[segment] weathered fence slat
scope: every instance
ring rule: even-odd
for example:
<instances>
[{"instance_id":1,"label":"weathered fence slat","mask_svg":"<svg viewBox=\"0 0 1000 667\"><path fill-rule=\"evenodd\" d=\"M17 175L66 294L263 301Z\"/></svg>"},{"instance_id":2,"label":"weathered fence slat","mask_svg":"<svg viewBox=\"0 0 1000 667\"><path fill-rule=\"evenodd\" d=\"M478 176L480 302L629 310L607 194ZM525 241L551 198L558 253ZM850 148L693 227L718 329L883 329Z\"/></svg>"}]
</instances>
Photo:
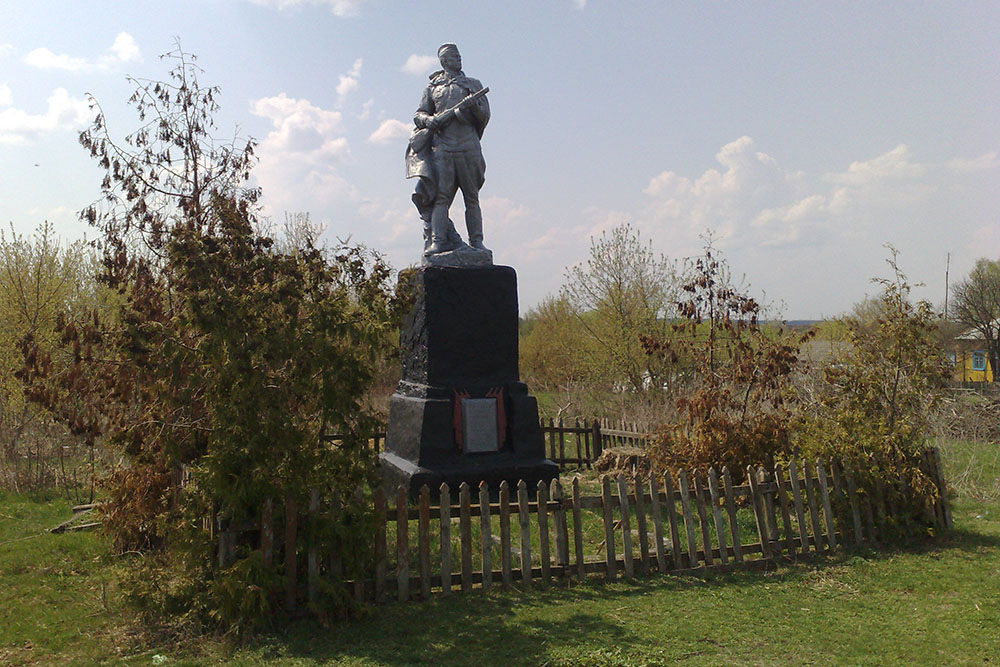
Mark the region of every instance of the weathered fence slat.
<instances>
[{"instance_id":1,"label":"weathered fence slat","mask_svg":"<svg viewBox=\"0 0 1000 667\"><path fill-rule=\"evenodd\" d=\"M817 478L819 485L827 532L828 543L830 549L836 549L837 545L836 536L836 531L829 493L828 480L822 461L817 459L816 464L816 468Z\"/></svg>"},{"instance_id":2,"label":"weathered fence slat","mask_svg":"<svg viewBox=\"0 0 1000 667\"><path fill-rule=\"evenodd\" d=\"M810 477L809 467L807 461L802 461L803 484L808 505L814 540L814 546L817 552L823 551L824 547L822 536L822 529L814 491L814 484Z\"/></svg>"},{"instance_id":3,"label":"weathered fence slat","mask_svg":"<svg viewBox=\"0 0 1000 667\"><path fill-rule=\"evenodd\" d=\"M470 487L467 482L462 482L459 488L460 512L460 552L461 588L462 592L468 592L472 586L472 556L471 533L471 515L470 510L471 500Z\"/></svg>"},{"instance_id":4,"label":"weathered fence slat","mask_svg":"<svg viewBox=\"0 0 1000 667\"><path fill-rule=\"evenodd\" d=\"M544 590L549 587L551 575L550 562L549 528L548 515L548 488L544 481L539 480L537 487L537 516L539 531L539 548L541 564L541 585Z\"/></svg>"},{"instance_id":5,"label":"weathered fence slat","mask_svg":"<svg viewBox=\"0 0 1000 667\"><path fill-rule=\"evenodd\" d=\"M773 493L769 491L771 478L770 472L759 466L757 473L763 501L762 509L763 507L768 533L768 539L772 547L772 553L776 551L780 552L779 536L777 524L776 511Z\"/></svg>"},{"instance_id":6,"label":"weathered fence slat","mask_svg":"<svg viewBox=\"0 0 1000 667\"><path fill-rule=\"evenodd\" d=\"M296 604L297 572L297 560L296 556L297 546L297 502L295 496L289 492L285 500L285 609L290 612L295 610Z\"/></svg>"},{"instance_id":7,"label":"weathered fence slat","mask_svg":"<svg viewBox=\"0 0 1000 667\"><path fill-rule=\"evenodd\" d=\"M801 553L806 555L809 551L809 540L805 515L799 484L799 467L793 459L788 465L789 479L799 535Z\"/></svg>"},{"instance_id":8,"label":"weathered fence slat","mask_svg":"<svg viewBox=\"0 0 1000 667\"><path fill-rule=\"evenodd\" d=\"M786 550L789 555L794 555L795 551L795 542L789 504L786 490L783 471L781 467L775 467L773 476L780 507L785 537L785 546Z\"/></svg>"},{"instance_id":9,"label":"weathered fence slat","mask_svg":"<svg viewBox=\"0 0 1000 667\"><path fill-rule=\"evenodd\" d=\"M848 501L851 515L854 538L856 546L861 546L863 540L861 523L856 490L856 484L852 474L846 473L846 484L848 497Z\"/></svg>"},{"instance_id":10,"label":"weathered fence slat","mask_svg":"<svg viewBox=\"0 0 1000 667\"><path fill-rule=\"evenodd\" d=\"M630 512L627 487L623 476L619 475L617 478L617 487L618 491L621 516L621 523L623 543L623 555L625 575L628 579L633 578L634 574L633 548L630 521Z\"/></svg>"},{"instance_id":11,"label":"weathered fence slat","mask_svg":"<svg viewBox=\"0 0 1000 667\"><path fill-rule=\"evenodd\" d=\"M568 535L566 514L564 504L564 496L562 486L558 477L551 482L551 496L556 505L554 512L555 541L556 561L557 565L562 567L564 573L569 564Z\"/></svg>"},{"instance_id":12,"label":"weathered fence slat","mask_svg":"<svg viewBox=\"0 0 1000 667\"><path fill-rule=\"evenodd\" d=\"M500 542L502 587L508 590L512 584L510 522L509 483L505 480L500 483L499 492Z\"/></svg>"},{"instance_id":13,"label":"weathered fence slat","mask_svg":"<svg viewBox=\"0 0 1000 667\"><path fill-rule=\"evenodd\" d=\"M636 517L636 525L640 549L640 570L642 574L649 574L650 570L650 555L646 516L645 499L645 491L642 484L640 476L636 476L633 480Z\"/></svg>"},{"instance_id":14,"label":"weathered fence slat","mask_svg":"<svg viewBox=\"0 0 1000 667\"><path fill-rule=\"evenodd\" d=\"M483 480L479 486L479 496L481 527L481 560L482 582L483 591L488 592L492 587L492 544L490 502L488 484Z\"/></svg>"},{"instance_id":15,"label":"weathered fence slat","mask_svg":"<svg viewBox=\"0 0 1000 667\"><path fill-rule=\"evenodd\" d=\"M577 567L578 575L581 580L586 576L582 529L580 482L579 476L575 476L572 483L572 502L573 524L574 550L575 560Z\"/></svg>"},{"instance_id":16,"label":"weathered fence slat","mask_svg":"<svg viewBox=\"0 0 1000 667\"><path fill-rule=\"evenodd\" d=\"M728 557L725 533L725 525L720 505L720 496L718 478L718 474L714 467L710 467L708 473L708 487L710 495L710 502L719 548L720 561L724 565L728 564Z\"/></svg>"},{"instance_id":17,"label":"weathered fence slat","mask_svg":"<svg viewBox=\"0 0 1000 667\"><path fill-rule=\"evenodd\" d=\"M953 528L953 523L947 485L941 462L940 452L938 448L933 448L933 454L936 471L937 471L936 480L939 492L945 524L945 529L950 532Z\"/></svg>"},{"instance_id":18,"label":"weathered fence slat","mask_svg":"<svg viewBox=\"0 0 1000 667\"><path fill-rule=\"evenodd\" d=\"M757 530L763 556L767 560L772 556L769 542L766 518L764 516L764 505L758 482L758 471L754 470L752 466L748 466L746 470L746 475L749 485L751 493L751 502L754 512Z\"/></svg>"},{"instance_id":19,"label":"weathered fence slat","mask_svg":"<svg viewBox=\"0 0 1000 667\"><path fill-rule=\"evenodd\" d=\"M440 488L440 548L442 593L447 596L451 591L452 572L451 561L451 497L449 485L443 482Z\"/></svg>"},{"instance_id":20,"label":"weathered fence slat","mask_svg":"<svg viewBox=\"0 0 1000 667\"><path fill-rule=\"evenodd\" d=\"M679 535L674 496L674 491L673 482L669 471L665 471L663 477L663 481L665 492L666 506L671 543L671 551L675 569L681 569L683 565L681 553L682 552Z\"/></svg>"},{"instance_id":21,"label":"weathered fence slat","mask_svg":"<svg viewBox=\"0 0 1000 667\"><path fill-rule=\"evenodd\" d=\"M648 487L650 495L650 511L654 528L655 553L658 571L661 573L667 573L667 568L666 557L663 540L664 539L662 521L661 509L659 499L659 490L657 486L655 475L651 475L648 480Z\"/></svg>"},{"instance_id":22,"label":"weathered fence slat","mask_svg":"<svg viewBox=\"0 0 1000 667\"><path fill-rule=\"evenodd\" d=\"M409 548L407 511L408 507L407 500L407 490L400 484L397 493L396 511L397 537L397 586L398 600L402 602L409 599Z\"/></svg>"},{"instance_id":23,"label":"weathered fence slat","mask_svg":"<svg viewBox=\"0 0 1000 667\"><path fill-rule=\"evenodd\" d=\"M694 568L698 566L698 551L696 545L694 522L690 501L690 491L685 470L678 470L678 477L681 499L681 504L684 521L687 540L687 560L689 568Z\"/></svg>"},{"instance_id":24,"label":"weathered fence slat","mask_svg":"<svg viewBox=\"0 0 1000 667\"><path fill-rule=\"evenodd\" d=\"M848 531L850 508L848 495L843 473L837 460L833 459L830 464L830 476L832 479L832 490L831 501L833 506L836 523L846 545Z\"/></svg>"},{"instance_id":25,"label":"weathered fence slat","mask_svg":"<svg viewBox=\"0 0 1000 667\"><path fill-rule=\"evenodd\" d=\"M608 580L614 580L617 576L617 567L615 550L614 525L612 509L611 490L611 483L610 478L605 476L602 480L602 504L605 540L606 566L606 575Z\"/></svg>"},{"instance_id":26,"label":"weathered fence slat","mask_svg":"<svg viewBox=\"0 0 1000 667\"><path fill-rule=\"evenodd\" d=\"M695 473L692 474L695 493L695 502L700 524L704 549L704 562L706 567L710 567L714 564L712 543L710 531L710 527L706 511L705 502L705 490L702 478Z\"/></svg>"},{"instance_id":27,"label":"weathered fence slat","mask_svg":"<svg viewBox=\"0 0 1000 667\"><path fill-rule=\"evenodd\" d=\"M733 552L734 560L738 563L743 563L743 553L738 522L734 496L734 492L731 475L727 465L722 468L723 486L726 509L729 520L730 532L733 544Z\"/></svg>"},{"instance_id":28,"label":"weathered fence slat","mask_svg":"<svg viewBox=\"0 0 1000 667\"><path fill-rule=\"evenodd\" d=\"M307 598L310 604L315 603L317 596L319 581L319 553L315 541L311 540L307 550ZM314 533L319 523L319 489L310 489L308 508L310 533Z\"/></svg>"},{"instance_id":29,"label":"weathered fence slat","mask_svg":"<svg viewBox=\"0 0 1000 667\"><path fill-rule=\"evenodd\" d=\"M518 514L520 530L520 545L522 580L523 586L525 590L530 589L531 574L530 536L529 523L529 515L527 485L524 480L520 480L518 484Z\"/></svg>"},{"instance_id":30,"label":"weathered fence slat","mask_svg":"<svg viewBox=\"0 0 1000 667\"><path fill-rule=\"evenodd\" d=\"M418 541L418 554L420 577L421 594L424 599L429 599L431 594L430 538L429 526L430 522L430 491L427 485L422 485L419 494Z\"/></svg>"},{"instance_id":31,"label":"weathered fence slat","mask_svg":"<svg viewBox=\"0 0 1000 667\"><path fill-rule=\"evenodd\" d=\"M375 594L376 603L384 601L387 563L386 526L386 501L384 489L380 487L376 489L375 498Z\"/></svg>"}]
</instances>

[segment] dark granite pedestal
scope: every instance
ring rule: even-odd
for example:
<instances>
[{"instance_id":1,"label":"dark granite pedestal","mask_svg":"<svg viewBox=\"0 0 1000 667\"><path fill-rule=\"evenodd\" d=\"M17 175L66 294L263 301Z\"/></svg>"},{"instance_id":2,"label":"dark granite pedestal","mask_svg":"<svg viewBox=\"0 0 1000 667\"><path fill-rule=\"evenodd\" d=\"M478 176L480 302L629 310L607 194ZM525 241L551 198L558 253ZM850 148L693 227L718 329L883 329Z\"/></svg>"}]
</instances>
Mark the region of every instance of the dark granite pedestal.
<instances>
[{"instance_id":1,"label":"dark granite pedestal","mask_svg":"<svg viewBox=\"0 0 1000 667\"><path fill-rule=\"evenodd\" d=\"M403 377L391 401L385 450L381 456L386 486L404 485L415 495L425 483L435 494L444 481L454 490L463 481L475 487L484 479L494 491L503 479L514 485L523 478L532 488L540 480L549 481L558 475L558 465L545 458L536 402L518 376L518 323L516 275L512 268L499 266L469 267L426 266L400 275L414 292L414 303L401 332Z\"/></svg>"}]
</instances>

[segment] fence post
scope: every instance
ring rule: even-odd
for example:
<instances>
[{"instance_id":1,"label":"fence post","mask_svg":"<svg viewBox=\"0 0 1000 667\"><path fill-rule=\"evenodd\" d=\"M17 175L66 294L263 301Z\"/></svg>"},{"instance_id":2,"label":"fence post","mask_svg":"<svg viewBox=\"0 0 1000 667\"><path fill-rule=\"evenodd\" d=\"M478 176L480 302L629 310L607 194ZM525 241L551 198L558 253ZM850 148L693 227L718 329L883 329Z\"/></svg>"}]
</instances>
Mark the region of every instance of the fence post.
<instances>
[{"instance_id":1,"label":"fence post","mask_svg":"<svg viewBox=\"0 0 1000 667\"><path fill-rule=\"evenodd\" d=\"M828 543L831 550L837 548L836 533L833 514L829 494L828 481L825 469L821 460L817 459L816 464L817 478L819 483L823 509L827 529Z\"/></svg>"},{"instance_id":2,"label":"fence post","mask_svg":"<svg viewBox=\"0 0 1000 667\"><path fill-rule=\"evenodd\" d=\"M421 594L424 599L429 599L431 595L430 552L430 532L429 528L430 520L430 489L425 483L421 488L419 494L418 533L418 544Z\"/></svg>"},{"instance_id":3,"label":"fence post","mask_svg":"<svg viewBox=\"0 0 1000 667\"><path fill-rule=\"evenodd\" d=\"M529 503L526 483L523 479L518 482L517 490L518 504L518 515L520 531L520 547L522 579L524 590L530 589L531 575L530 535L529 520Z\"/></svg>"},{"instance_id":4,"label":"fence post","mask_svg":"<svg viewBox=\"0 0 1000 667\"><path fill-rule=\"evenodd\" d=\"M451 593L451 540L450 536L451 522L451 499L449 485L444 481L440 488L439 510L440 514L440 547L442 594L446 596Z\"/></svg>"},{"instance_id":5,"label":"fence post","mask_svg":"<svg viewBox=\"0 0 1000 667\"><path fill-rule=\"evenodd\" d=\"M669 471L665 471L663 475L663 481L666 499L666 505L669 527L671 542L671 550L675 568L680 570L683 566L681 555L681 547L677 522L673 483Z\"/></svg>"},{"instance_id":6,"label":"fence post","mask_svg":"<svg viewBox=\"0 0 1000 667\"><path fill-rule=\"evenodd\" d=\"M550 558L548 512L548 488L543 480L539 480L536 487L537 510L537 517L539 532L540 560L541 568L541 584L543 589L548 588L550 581Z\"/></svg>"},{"instance_id":7,"label":"fence post","mask_svg":"<svg viewBox=\"0 0 1000 667\"><path fill-rule=\"evenodd\" d=\"M602 480L602 504L605 540L606 562L607 579L613 581L617 575L617 568L615 551L614 532L614 525L611 501L611 485L609 477L604 476Z\"/></svg>"},{"instance_id":8,"label":"fence post","mask_svg":"<svg viewBox=\"0 0 1000 667\"><path fill-rule=\"evenodd\" d=\"M512 587L511 556L509 484L505 479L499 486L499 518L500 526L502 586L506 589Z\"/></svg>"},{"instance_id":9,"label":"fence post","mask_svg":"<svg viewBox=\"0 0 1000 667\"><path fill-rule=\"evenodd\" d=\"M804 555L809 552L809 541L806 521L798 479L799 469L794 460L788 463L789 480L798 527L800 543L800 552Z\"/></svg>"},{"instance_id":10,"label":"fence post","mask_svg":"<svg viewBox=\"0 0 1000 667\"><path fill-rule=\"evenodd\" d=\"M627 488L623 476L619 475L617 478L617 486L619 497L621 516L621 524L623 540L623 554L625 575L627 579L632 579L634 575L634 568L631 531L630 522L630 514Z\"/></svg>"},{"instance_id":11,"label":"fence post","mask_svg":"<svg viewBox=\"0 0 1000 667\"><path fill-rule=\"evenodd\" d=\"M566 576L569 564L568 535L566 513L565 514L563 491L558 477L551 482L552 489L551 494L553 499L557 504L554 517L555 529L555 538L556 560L557 564L563 567L563 576Z\"/></svg>"},{"instance_id":12,"label":"fence post","mask_svg":"<svg viewBox=\"0 0 1000 667\"><path fill-rule=\"evenodd\" d=\"M633 480L635 495L636 520L640 550L640 565L642 573L648 575L650 571L650 553L647 527L645 503L644 499L645 491L638 475Z\"/></svg>"},{"instance_id":13,"label":"fence post","mask_svg":"<svg viewBox=\"0 0 1000 667\"><path fill-rule=\"evenodd\" d=\"M407 492L405 487L401 485L397 489L396 508L397 540L397 586L398 600L403 603L409 599L409 571L408 508Z\"/></svg>"},{"instance_id":14,"label":"fence post","mask_svg":"<svg viewBox=\"0 0 1000 667\"><path fill-rule=\"evenodd\" d=\"M482 567L482 586L484 592L488 592L492 584L492 543L489 490L485 480L480 483L479 490L479 499L481 523Z\"/></svg>"},{"instance_id":15,"label":"fence post","mask_svg":"<svg viewBox=\"0 0 1000 667\"><path fill-rule=\"evenodd\" d=\"M746 471L747 480L751 491L751 503L753 507L759 539L760 539L762 554L765 559L770 559L772 555L771 552L766 518L764 516L764 507L763 498L758 483L757 471L751 466L747 466Z\"/></svg>"},{"instance_id":16,"label":"fence post","mask_svg":"<svg viewBox=\"0 0 1000 667\"><path fill-rule=\"evenodd\" d=\"M599 420L594 420L592 429L593 431L593 458L595 461L600 457L603 452L603 442L601 432L601 426Z\"/></svg>"},{"instance_id":17,"label":"fence post","mask_svg":"<svg viewBox=\"0 0 1000 667\"><path fill-rule=\"evenodd\" d=\"M710 527L705 506L705 486L696 472L692 474L692 481L694 489L695 502L701 528L703 546L704 548L704 562L707 567L711 567L714 563L712 541L711 542Z\"/></svg>"},{"instance_id":18,"label":"fence post","mask_svg":"<svg viewBox=\"0 0 1000 667\"><path fill-rule=\"evenodd\" d=\"M945 523L945 529L950 532L953 528L953 523L947 486L943 468L941 462L940 451L936 446L933 450L933 459L936 472L936 482L938 487Z\"/></svg>"},{"instance_id":19,"label":"fence post","mask_svg":"<svg viewBox=\"0 0 1000 667\"><path fill-rule=\"evenodd\" d=\"M581 501L579 481L580 481L579 474L573 477L572 488L572 505L574 532L574 554L580 581L584 580L586 576L583 545L581 507Z\"/></svg>"},{"instance_id":20,"label":"fence post","mask_svg":"<svg viewBox=\"0 0 1000 667\"><path fill-rule=\"evenodd\" d=\"M688 557L688 567L692 569L698 567L698 560L693 517L690 504L690 492L686 473L683 469L678 471L678 480L680 491L682 511L687 539Z\"/></svg>"},{"instance_id":21,"label":"fence post","mask_svg":"<svg viewBox=\"0 0 1000 667\"><path fill-rule=\"evenodd\" d=\"M719 544L720 560L723 565L728 564L727 544L726 544L724 523L720 506L720 496L718 478L718 474L714 467L710 467L708 473L708 481L711 503L711 508L715 524L717 537Z\"/></svg>"},{"instance_id":22,"label":"fence post","mask_svg":"<svg viewBox=\"0 0 1000 667\"><path fill-rule=\"evenodd\" d=\"M651 498L650 501L650 512L652 516L654 528L655 552L657 563L657 568L660 573L666 573L667 569L666 556L663 541L664 537L663 532L661 508L659 498L659 489L657 484L655 475L651 474L648 480L648 486Z\"/></svg>"},{"instance_id":23,"label":"fence post","mask_svg":"<svg viewBox=\"0 0 1000 667\"><path fill-rule=\"evenodd\" d=\"M461 550L460 554L461 564L461 591L466 592L472 588L471 526L470 497L470 485L466 482L461 482L459 489L460 515L460 534Z\"/></svg>"},{"instance_id":24,"label":"fence post","mask_svg":"<svg viewBox=\"0 0 1000 667\"><path fill-rule=\"evenodd\" d=\"M733 545L733 554L734 560L738 563L743 563L742 545L740 536L735 503L734 492L731 475L727 466L723 466L722 471L723 483L723 487L726 509L729 520L730 529Z\"/></svg>"}]
</instances>

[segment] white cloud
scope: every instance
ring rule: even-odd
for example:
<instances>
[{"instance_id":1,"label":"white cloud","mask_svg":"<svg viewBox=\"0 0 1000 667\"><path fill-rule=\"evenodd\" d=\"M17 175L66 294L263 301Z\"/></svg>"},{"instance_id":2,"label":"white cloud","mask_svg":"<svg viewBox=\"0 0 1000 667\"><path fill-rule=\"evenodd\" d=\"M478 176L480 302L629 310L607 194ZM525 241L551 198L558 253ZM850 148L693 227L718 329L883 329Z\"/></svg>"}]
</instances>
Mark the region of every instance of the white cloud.
<instances>
[{"instance_id":1,"label":"white cloud","mask_svg":"<svg viewBox=\"0 0 1000 667\"><path fill-rule=\"evenodd\" d=\"M9 54L13 52L14 48L12 44L6 43L2 43L4 44L0 44L0 59L6 58Z\"/></svg>"},{"instance_id":2,"label":"white cloud","mask_svg":"<svg viewBox=\"0 0 1000 667\"><path fill-rule=\"evenodd\" d=\"M338 111L321 108L304 99L291 98L282 93L276 96L259 99L251 103L251 112L271 121L272 129L261 141L257 149L259 163L254 173L263 191L265 210L272 215L287 211L311 211L319 213L337 208L345 203L356 204L361 198L356 189L341 173L341 166L352 158L349 143L343 132L342 114Z\"/></svg>"},{"instance_id":3,"label":"white cloud","mask_svg":"<svg viewBox=\"0 0 1000 667\"><path fill-rule=\"evenodd\" d=\"M393 119L385 119L379 126L369 137L368 141L374 143L383 144L392 143L406 139L410 136L412 129L412 124L408 124L404 122Z\"/></svg>"},{"instance_id":4,"label":"white cloud","mask_svg":"<svg viewBox=\"0 0 1000 667\"><path fill-rule=\"evenodd\" d=\"M432 55L425 55L411 54L400 70L409 74L422 75L426 74L439 64L438 58Z\"/></svg>"},{"instance_id":5,"label":"white cloud","mask_svg":"<svg viewBox=\"0 0 1000 667\"><path fill-rule=\"evenodd\" d=\"M358 58L354 63L351 70L346 74L340 75L338 85L336 89L338 96L338 104L342 104L347 94L358 87L361 70L363 63L362 58Z\"/></svg>"},{"instance_id":6,"label":"white cloud","mask_svg":"<svg viewBox=\"0 0 1000 667\"><path fill-rule=\"evenodd\" d=\"M56 69L70 71L79 71L88 68L89 64L87 60L83 58L73 57L62 54L56 54L47 48L41 47L31 51L25 56L24 61L27 65L41 69Z\"/></svg>"},{"instance_id":7,"label":"white cloud","mask_svg":"<svg viewBox=\"0 0 1000 667\"><path fill-rule=\"evenodd\" d=\"M358 119L364 121L370 117L375 104L375 100L370 98L362 106L362 110L360 114L358 114Z\"/></svg>"},{"instance_id":8,"label":"white cloud","mask_svg":"<svg viewBox=\"0 0 1000 667\"><path fill-rule=\"evenodd\" d=\"M42 114L32 114L9 106L0 112L0 144L25 144L58 130L78 128L90 120L91 113L87 99L70 97L69 93L63 88L56 88L47 100L47 111Z\"/></svg>"},{"instance_id":9,"label":"white cloud","mask_svg":"<svg viewBox=\"0 0 1000 667\"><path fill-rule=\"evenodd\" d=\"M121 64L131 62L140 62L142 58L140 50L134 38L128 32L119 32L107 53L93 60L62 54L58 54L45 47L39 47L29 52L24 58L24 62L30 66L46 70L61 70L73 72L88 71L107 71Z\"/></svg>"},{"instance_id":10,"label":"white cloud","mask_svg":"<svg viewBox=\"0 0 1000 667\"><path fill-rule=\"evenodd\" d=\"M326 7L335 15L339 17L350 17L357 16L360 12L360 8L369 0L250 0L254 4L265 6L274 7L280 10L299 7L304 5Z\"/></svg>"},{"instance_id":11,"label":"white cloud","mask_svg":"<svg viewBox=\"0 0 1000 667\"><path fill-rule=\"evenodd\" d=\"M1000 161L997 152L988 152L976 158L971 159L963 158L955 158L948 161L945 165L949 170L960 173L971 173L993 169L1000 167Z\"/></svg>"},{"instance_id":12,"label":"white cloud","mask_svg":"<svg viewBox=\"0 0 1000 667\"><path fill-rule=\"evenodd\" d=\"M587 2L587 0L572 0L574 7L579 10L583 10L586 6Z\"/></svg>"},{"instance_id":13,"label":"white cloud","mask_svg":"<svg viewBox=\"0 0 1000 667\"><path fill-rule=\"evenodd\" d=\"M116 37L113 44L110 49L119 62L140 62L142 58L140 50L134 38L128 33L124 32L120 32Z\"/></svg>"},{"instance_id":14,"label":"white cloud","mask_svg":"<svg viewBox=\"0 0 1000 667\"><path fill-rule=\"evenodd\" d=\"M0 83L0 107L9 106L12 104L12 93L10 87L5 83Z\"/></svg>"},{"instance_id":15,"label":"white cloud","mask_svg":"<svg viewBox=\"0 0 1000 667\"><path fill-rule=\"evenodd\" d=\"M854 186L863 186L874 185L888 181L903 181L921 177L925 172L925 166L911 161L908 146L901 144L889 152L867 161L858 161L851 163L846 172L829 174L825 178L831 182Z\"/></svg>"}]
</instances>

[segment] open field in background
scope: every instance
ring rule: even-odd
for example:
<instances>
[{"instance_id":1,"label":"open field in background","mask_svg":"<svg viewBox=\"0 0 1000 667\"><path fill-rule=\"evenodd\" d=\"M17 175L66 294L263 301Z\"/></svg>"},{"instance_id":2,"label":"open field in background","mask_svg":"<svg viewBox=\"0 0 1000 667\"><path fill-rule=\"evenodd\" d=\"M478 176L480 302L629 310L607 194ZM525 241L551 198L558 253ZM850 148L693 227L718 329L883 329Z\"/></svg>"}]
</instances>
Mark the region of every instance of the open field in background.
<instances>
[{"instance_id":1,"label":"open field in background","mask_svg":"<svg viewBox=\"0 0 1000 667\"><path fill-rule=\"evenodd\" d=\"M822 663L869 664L989 662L1000 652L1000 445L954 440L937 441L954 493L955 532L951 538L936 543L916 542L888 551L823 557L767 571L695 576L655 576L632 583L603 584L599 578L568 589L559 585L548 592L455 595L422 603L390 604L370 611L363 618L326 628L306 620L235 651L222 640L201 638L169 647L150 645L139 632L119 620L114 588L117 564L104 554L105 546L97 533L50 534L42 532L69 517L69 503L58 497L0 496L0 664L89 663L117 659L129 664L203 664L221 662L250 665L377 664L617 664Z\"/></svg>"}]
</instances>

